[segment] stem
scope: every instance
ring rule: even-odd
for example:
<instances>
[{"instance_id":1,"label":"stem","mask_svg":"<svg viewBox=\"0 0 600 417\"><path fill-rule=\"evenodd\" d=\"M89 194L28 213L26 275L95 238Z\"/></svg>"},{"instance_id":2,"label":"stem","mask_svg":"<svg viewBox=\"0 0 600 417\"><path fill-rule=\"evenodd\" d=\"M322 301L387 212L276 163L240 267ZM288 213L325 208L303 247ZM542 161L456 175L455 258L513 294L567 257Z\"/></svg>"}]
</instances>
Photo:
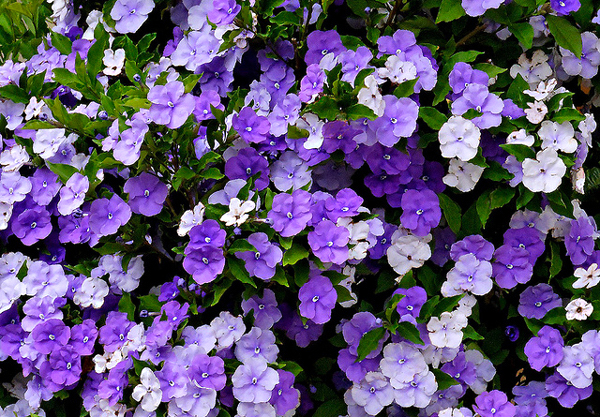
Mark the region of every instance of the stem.
<instances>
[{"instance_id":1,"label":"stem","mask_svg":"<svg viewBox=\"0 0 600 417\"><path fill-rule=\"evenodd\" d=\"M487 26L486 24L483 24L478 26L469 33L466 35L456 43L456 47L458 47L464 44L473 37L480 32L484 30Z\"/></svg>"},{"instance_id":2,"label":"stem","mask_svg":"<svg viewBox=\"0 0 600 417\"><path fill-rule=\"evenodd\" d=\"M402 0L396 0L396 1L392 10L389 15L387 20L385 26L390 26L392 23L398 12L400 8L400 6L405 2Z\"/></svg>"}]
</instances>

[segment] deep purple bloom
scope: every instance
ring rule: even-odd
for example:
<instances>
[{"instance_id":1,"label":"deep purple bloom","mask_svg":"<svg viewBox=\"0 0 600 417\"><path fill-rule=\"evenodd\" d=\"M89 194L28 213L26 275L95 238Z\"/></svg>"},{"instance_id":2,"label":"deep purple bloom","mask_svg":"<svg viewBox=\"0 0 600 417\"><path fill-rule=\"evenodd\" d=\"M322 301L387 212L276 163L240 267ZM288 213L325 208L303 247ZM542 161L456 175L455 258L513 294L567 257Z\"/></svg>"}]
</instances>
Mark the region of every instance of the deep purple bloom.
<instances>
[{"instance_id":1,"label":"deep purple bloom","mask_svg":"<svg viewBox=\"0 0 600 417\"><path fill-rule=\"evenodd\" d=\"M299 310L301 315L306 318L310 319L317 324L322 324L328 322L331 317L331 311L335 306L337 299L337 294L329 278L319 275L312 278L301 287L298 295L300 302Z\"/></svg>"},{"instance_id":2,"label":"deep purple bloom","mask_svg":"<svg viewBox=\"0 0 600 417\"><path fill-rule=\"evenodd\" d=\"M149 114L153 121L158 124L165 125L172 130L181 127L195 108L195 100L191 94L184 94L184 86L182 82L178 81L173 81L163 85L156 85L152 87L148 93L148 100L152 103Z\"/></svg>"},{"instance_id":3,"label":"deep purple bloom","mask_svg":"<svg viewBox=\"0 0 600 417\"><path fill-rule=\"evenodd\" d=\"M225 259L222 249L211 245L205 245L197 248L192 248L186 256L183 262L184 269L193 276L194 280L199 284L204 284L212 281L223 271L225 264Z\"/></svg>"},{"instance_id":4,"label":"deep purple bloom","mask_svg":"<svg viewBox=\"0 0 600 417\"><path fill-rule=\"evenodd\" d=\"M470 235L452 245L450 252L450 258L456 262L462 256L470 253L476 256L480 260L491 261L494 250L494 246L480 235Z\"/></svg>"},{"instance_id":5,"label":"deep purple bloom","mask_svg":"<svg viewBox=\"0 0 600 417\"><path fill-rule=\"evenodd\" d=\"M159 214L162 210L164 202L168 193L167 186L156 176L144 171L140 176L128 179L123 188L124 192L129 194L128 204L133 212L147 216L153 216Z\"/></svg>"},{"instance_id":6,"label":"deep purple bloom","mask_svg":"<svg viewBox=\"0 0 600 417\"><path fill-rule=\"evenodd\" d=\"M378 370L380 360L380 356L376 356L375 358L368 358L358 361L358 356L351 353L349 349L341 349L338 354L337 363L340 368L346 375L349 380L356 383L360 383L368 372L373 372Z\"/></svg>"},{"instance_id":7,"label":"deep purple bloom","mask_svg":"<svg viewBox=\"0 0 600 417\"><path fill-rule=\"evenodd\" d=\"M450 250L455 241L456 237L455 233L448 227L443 228L438 228L434 229L433 234L435 241L435 248L433 253L430 259L435 264L439 266L443 266L450 258Z\"/></svg>"},{"instance_id":8,"label":"deep purple bloom","mask_svg":"<svg viewBox=\"0 0 600 417\"><path fill-rule=\"evenodd\" d=\"M421 308L427 300L427 292L421 287L415 286L407 289L401 288L396 290L393 294L401 294L406 295L397 303L396 309L402 320L405 315L413 316L416 320L419 316Z\"/></svg>"},{"instance_id":9,"label":"deep purple bloom","mask_svg":"<svg viewBox=\"0 0 600 417\"><path fill-rule=\"evenodd\" d=\"M99 236L104 236L116 233L120 226L125 225L131 217L131 209L128 204L123 201L116 193L109 199L104 198L94 200L91 205L89 219L89 226L91 231Z\"/></svg>"},{"instance_id":10,"label":"deep purple bloom","mask_svg":"<svg viewBox=\"0 0 600 417\"><path fill-rule=\"evenodd\" d=\"M201 353L195 357L189 372L190 379L200 387L213 389L219 391L225 387L226 379L223 359L217 356L209 356L203 353Z\"/></svg>"},{"instance_id":11,"label":"deep purple bloom","mask_svg":"<svg viewBox=\"0 0 600 417\"><path fill-rule=\"evenodd\" d=\"M415 131L419 108L417 104L412 99L404 97L398 98L392 95L387 95L383 97L386 104L383 116L369 123L376 132L378 142L385 146L392 146L397 143L400 139L410 137Z\"/></svg>"},{"instance_id":12,"label":"deep purple bloom","mask_svg":"<svg viewBox=\"0 0 600 417\"><path fill-rule=\"evenodd\" d=\"M369 331L382 326L382 321L376 318L372 313L363 311L357 313L348 321L343 324L342 328L342 332L344 339L349 346L349 352L353 355L357 356L358 354L357 350L359 346L361 338ZM374 358L378 356L382 348L386 338L381 338L377 347L366 356L368 358Z\"/></svg>"},{"instance_id":13,"label":"deep purple bloom","mask_svg":"<svg viewBox=\"0 0 600 417\"><path fill-rule=\"evenodd\" d=\"M223 26L231 24L241 9L241 6L234 0L213 0L212 7L209 7L209 11L207 15L208 19L213 23L219 26Z\"/></svg>"},{"instance_id":14,"label":"deep purple bloom","mask_svg":"<svg viewBox=\"0 0 600 417\"><path fill-rule=\"evenodd\" d=\"M277 372L279 376L279 383L274 388L269 401L275 408L278 415L284 415L289 411L294 409L299 405L300 395L298 390L293 387L295 379L294 374L288 371L278 369Z\"/></svg>"},{"instance_id":15,"label":"deep purple bloom","mask_svg":"<svg viewBox=\"0 0 600 417\"><path fill-rule=\"evenodd\" d=\"M11 226L12 231L21 241L25 245L30 246L47 237L52 232L52 227L50 214L42 207L36 205L34 208L26 209L16 217Z\"/></svg>"},{"instance_id":16,"label":"deep purple bloom","mask_svg":"<svg viewBox=\"0 0 600 417\"><path fill-rule=\"evenodd\" d=\"M503 236L505 245L516 248L526 249L529 253L529 263L534 265L537 259L541 256L545 249L544 243L540 238L539 233L535 230L529 227L525 227L520 229L508 229Z\"/></svg>"},{"instance_id":17,"label":"deep purple bloom","mask_svg":"<svg viewBox=\"0 0 600 417\"><path fill-rule=\"evenodd\" d=\"M35 172L29 179L31 182L32 188L30 194L36 203L41 206L45 206L49 204L61 188L58 175L46 168L38 168Z\"/></svg>"},{"instance_id":18,"label":"deep purple bloom","mask_svg":"<svg viewBox=\"0 0 600 417\"><path fill-rule=\"evenodd\" d=\"M105 325L100 328L99 335L99 342L103 345L106 352L113 352L120 348L125 343L127 334L134 324L127 319L127 313L111 311L107 315Z\"/></svg>"},{"instance_id":19,"label":"deep purple bloom","mask_svg":"<svg viewBox=\"0 0 600 417\"><path fill-rule=\"evenodd\" d=\"M441 219L441 211L437 195L429 189L419 191L415 190L407 190L402 197L401 201L403 212L400 218L403 227L408 229L417 236L426 236L432 228L436 227Z\"/></svg>"},{"instance_id":20,"label":"deep purple bloom","mask_svg":"<svg viewBox=\"0 0 600 417\"><path fill-rule=\"evenodd\" d=\"M264 329L269 329L282 318L282 314L276 305L278 305L277 300L273 291L265 288L262 299L255 295L248 299L241 302L241 306L245 314L247 314L251 311L253 312L254 320L254 326Z\"/></svg>"},{"instance_id":21,"label":"deep purple bloom","mask_svg":"<svg viewBox=\"0 0 600 417\"><path fill-rule=\"evenodd\" d=\"M525 346L524 351L527 356L529 363L533 369L540 371L545 367L554 367L563 359L563 351L564 341L559 331L549 326L543 326L538 332L537 337L532 337Z\"/></svg>"},{"instance_id":22,"label":"deep purple bloom","mask_svg":"<svg viewBox=\"0 0 600 417\"><path fill-rule=\"evenodd\" d=\"M225 230L222 229L217 221L212 219L208 219L198 225L193 227L189 232L190 242L187 248L193 249L197 249L207 245L217 248L221 248L225 245L226 234Z\"/></svg>"},{"instance_id":23,"label":"deep purple bloom","mask_svg":"<svg viewBox=\"0 0 600 417\"><path fill-rule=\"evenodd\" d=\"M557 399L561 406L568 408L572 408L579 400L585 399L591 396L594 390L592 384L582 389L574 386L570 383L557 372L546 379L546 389L549 395Z\"/></svg>"},{"instance_id":24,"label":"deep purple bloom","mask_svg":"<svg viewBox=\"0 0 600 417\"><path fill-rule=\"evenodd\" d=\"M533 272L533 266L529 261L529 252L525 249L503 245L494 251L493 275L496 279L496 283L502 288L510 289L514 287L519 283L523 284L527 282L531 279Z\"/></svg>"},{"instance_id":25,"label":"deep purple bloom","mask_svg":"<svg viewBox=\"0 0 600 417\"><path fill-rule=\"evenodd\" d=\"M276 339L274 333L269 330L263 330L257 327L253 327L246 335L242 336L240 340L236 342L235 353L235 357L243 363L245 363L251 359L259 359L269 363L275 362L279 353L279 349L275 343Z\"/></svg>"},{"instance_id":26,"label":"deep purple bloom","mask_svg":"<svg viewBox=\"0 0 600 417\"><path fill-rule=\"evenodd\" d=\"M550 5L555 12L559 15L568 15L569 13L577 11L581 6L580 0L550 0Z\"/></svg>"},{"instance_id":27,"label":"deep purple bloom","mask_svg":"<svg viewBox=\"0 0 600 417\"><path fill-rule=\"evenodd\" d=\"M58 319L51 319L37 325L33 330L31 334L33 340L37 351L44 354L48 354L62 346L66 346L70 338L71 332L69 327L64 324L62 320Z\"/></svg>"},{"instance_id":28,"label":"deep purple bloom","mask_svg":"<svg viewBox=\"0 0 600 417\"><path fill-rule=\"evenodd\" d=\"M582 265L586 260L594 251L594 236L596 229L592 219L582 216L575 220L570 221L570 230L565 236L565 246L568 254L571 260L574 265Z\"/></svg>"},{"instance_id":29,"label":"deep purple bloom","mask_svg":"<svg viewBox=\"0 0 600 417\"><path fill-rule=\"evenodd\" d=\"M259 173L261 174L254 182L255 188L260 191L267 187L269 183L269 170L267 160L253 148L249 147L239 150L237 155L228 159L225 165L225 175L231 180L238 179L238 178L246 180Z\"/></svg>"},{"instance_id":30,"label":"deep purple bloom","mask_svg":"<svg viewBox=\"0 0 600 417\"><path fill-rule=\"evenodd\" d=\"M256 248L257 252L251 251L235 252L235 256L245 261L246 268L251 276L255 276L264 280L268 280L275 275L275 268L282 259L283 254L280 248L270 242L268 237L265 233L257 232L248 236L248 242Z\"/></svg>"},{"instance_id":31,"label":"deep purple bloom","mask_svg":"<svg viewBox=\"0 0 600 417\"><path fill-rule=\"evenodd\" d=\"M476 405L472 408L482 417L511 417L515 416L516 410L514 405L508 401L506 394L498 390L494 390L489 392L484 392L476 397L475 401Z\"/></svg>"},{"instance_id":32,"label":"deep purple bloom","mask_svg":"<svg viewBox=\"0 0 600 417\"><path fill-rule=\"evenodd\" d=\"M265 116L259 116L249 107L245 107L238 113L240 114L234 116L232 120L232 127L246 143L261 143L266 139L270 129L270 124Z\"/></svg>"},{"instance_id":33,"label":"deep purple bloom","mask_svg":"<svg viewBox=\"0 0 600 417\"><path fill-rule=\"evenodd\" d=\"M348 259L349 251L347 246L349 241L349 231L344 227L339 227L329 220L323 220L316 225L313 231L308 233L308 242L315 255L323 262L332 262L337 264L341 264Z\"/></svg>"},{"instance_id":34,"label":"deep purple bloom","mask_svg":"<svg viewBox=\"0 0 600 417\"><path fill-rule=\"evenodd\" d=\"M327 211L327 217L335 223L340 217L353 217L358 215L360 207L364 200L353 190L348 188L344 188L337 193L335 198L331 197L325 200L325 208Z\"/></svg>"},{"instance_id":35,"label":"deep purple bloom","mask_svg":"<svg viewBox=\"0 0 600 417\"><path fill-rule=\"evenodd\" d=\"M77 352L70 346L64 346L55 350L51 353L48 361L41 364L40 375L44 378L50 378L53 383L63 387L67 387L79 381L79 379L81 372L81 359Z\"/></svg>"},{"instance_id":36,"label":"deep purple bloom","mask_svg":"<svg viewBox=\"0 0 600 417\"><path fill-rule=\"evenodd\" d=\"M299 99L303 102L309 102L317 95L323 91L323 87L325 78L325 74L321 68L317 64L313 64L308 66L306 75L302 79L300 85L300 90L298 94Z\"/></svg>"},{"instance_id":37,"label":"deep purple bloom","mask_svg":"<svg viewBox=\"0 0 600 417\"><path fill-rule=\"evenodd\" d=\"M71 330L71 338L68 345L72 346L80 355L91 355L94 350L94 345L98 335L98 331L95 324L94 320L88 319L79 324L73 326Z\"/></svg>"},{"instance_id":38,"label":"deep purple bloom","mask_svg":"<svg viewBox=\"0 0 600 417\"><path fill-rule=\"evenodd\" d=\"M449 75L449 82L453 91L456 95L461 94L466 87L471 84L478 84L486 86L488 85L489 76L484 71L473 69L469 64L462 62L457 62L454 66Z\"/></svg>"},{"instance_id":39,"label":"deep purple bloom","mask_svg":"<svg viewBox=\"0 0 600 417\"><path fill-rule=\"evenodd\" d=\"M300 189L294 191L291 195L283 193L275 195L272 203L272 207L268 214L268 218L272 220L272 227L284 237L290 237L296 235L304 229L312 218L311 209L311 194L306 191Z\"/></svg>"},{"instance_id":40,"label":"deep purple bloom","mask_svg":"<svg viewBox=\"0 0 600 417\"><path fill-rule=\"evenodd\" d=\"M315 64L319 64L322 58L329 53L333 53L337 56L345 50L346 50L342 43L341 38L337 31L333 30L325 31L314 30L309 34L306 41L308 46L308 50L305 56L305 61L307 65Z\"/></svg>"},{"instance_id":41,"label":"deep purple bloom","mask_svg":"<svg viewBox=\"0 0 600 417\"><path fill-rule=\"evenodd\" d=\"M472 122L481 129L486 129L492 127L499 126L503 120L501 114L504 104L501 98L494 94L489 92L487 85L476 84L474 83L468 85L463 91L462 96L455 100L452 104L452 113L456 115L462 115L470 109L474 109L483 115L473 118Z\"/></svg>"},{"instance_id":42,"label":"deep purple bloom","mask_svg":"<svg viewBox=\"0 0 600 417\"><path fill-rule=\"evenodd\" d=\"M562 306L562 302L559 296L553 292L551 285L541 283L535 286L531 286L527 288L521 293L518 309L519 314L524 317L529 318L541 319L545 316L547 312L555 308Z\"/></svg>"}]
</instances>

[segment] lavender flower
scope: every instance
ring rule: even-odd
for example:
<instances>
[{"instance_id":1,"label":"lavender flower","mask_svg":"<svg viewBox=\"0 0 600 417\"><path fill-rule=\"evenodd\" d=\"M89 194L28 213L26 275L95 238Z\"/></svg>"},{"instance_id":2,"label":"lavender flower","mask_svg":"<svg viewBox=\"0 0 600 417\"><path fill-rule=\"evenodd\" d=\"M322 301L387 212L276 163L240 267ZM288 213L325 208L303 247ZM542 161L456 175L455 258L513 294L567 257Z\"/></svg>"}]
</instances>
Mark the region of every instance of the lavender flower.
<instances>
[{"instance_id":1,"label":"lavender flower","mask_svg":"<svg viewBox=\"0 0 600 417\"><path fill-rule=\"evenodd\" d=\"M148 15L153 10L155 5L152 0L117 0L114 5L110 13L111 18L115 21L115 29L120 33L135 33L147 19Z\"/></svg>"},{"instance_id":2,"label":"lavender flower","mask_svg":"<svg viewBox=\"0 0 600 417\"><path fill-rule=\"evenodd\" d=\"M309 319L318 324L322 324L328 322L331 317L331 311L335 306L337 299L337 293L334 288L329 279L323 276L317 275L312 278L300 288L298 296L301 302L299 308L300 314L304 317Z\"/></svg>"},{"instance_id":3,"label":"lavender flower","mask_svg":"<svg viewBox=\"0 0 600 417\"><path fill-rule=\"evenodd\" d=\"M129 199L128 203L133 212L147 216L153 216L158 214L162 211L163 205L168 193L167 187L157 176L144 172L137 177L128 179L123 188L123 191L129 194Z\"/></svg>"}]
</instances>

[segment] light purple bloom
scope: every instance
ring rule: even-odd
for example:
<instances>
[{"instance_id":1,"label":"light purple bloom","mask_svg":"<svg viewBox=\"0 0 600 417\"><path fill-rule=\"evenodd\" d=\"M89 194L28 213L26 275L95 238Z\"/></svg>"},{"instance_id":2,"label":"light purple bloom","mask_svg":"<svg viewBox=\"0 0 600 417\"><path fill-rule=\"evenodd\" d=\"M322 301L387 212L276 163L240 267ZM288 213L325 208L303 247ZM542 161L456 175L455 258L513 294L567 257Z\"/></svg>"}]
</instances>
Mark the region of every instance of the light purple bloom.
<instances>
[{"instance_id":1,"label":"light purple bloom","mask_svg":"<svg viewBox=\"0 0 600 417\"><path fill-rule=\"evenodd\" d=\"M82 205L85 198L86 193L89 188L89 181L87 177L77 172L76 171L69 179L60 191L60 200L57 205L57 208L60 214L64 216L71 214L76 209Z\"/></svg>"},{"instance_id":2,"label":"light purple bloom","mask_svg":"<svg viewBox=\"0 0 600 417\"><path fill-rule=\"evenodd\" d=\"M136 177L128 179L123 188L123 191L129 194L129 198L128 203L134 213L138 213L147 216L153 216L159 214L162 210L164 202L168 194L167 186L156 176L146 172Z\"/></svg>"},{"instance_id":3,"label":"light purple bloom","mask_svg":"<svg viewBox=\"0 0 600 417\"><path fill-rule=\"evenodd\" d=\"M315 255L323 262L332 262L336 264L340 264L347 260L349 255L349 251L347 246L349 241L349 232L347 228L336 226L331 220L323 220L316 225L313 231L308 233L308 242Z\"/></svg>"},{"instance_id":4,"label":"light purple bloom","mask_svg":"<svg viewBox=\"0 0 600 417\"><path fill-rule=\"evenodd\" d=\"M147 19L148 15L155 7L154 1L150 0L117 0L110 13L111 18L115 20L115 29L120 33L135 33Z\"/></svg>"},{"instance_id":5,"label":"light purple bloom","mask_svg":"<svg viewBox=\"0 0 600 417\"><path fill-rule=\"evenodd\" d=\"M559 331L549 326L543 326L538 332L537 337L532 337L525 345L524 351L527 356L529 363L533 369L540 371L545 367L552 367L557 365L563 358L563 350L564 342Z\"/></svg>"},{"instance_id":6,"label":"light purple bloom","mask_svg":"<svg viewBox=\"0 0 600 417\"><path fill-rule=\"evenodd\" d=\"M328 322L331 317L331 311L335 306L337 299L337 294L329 278L320 275L316 275L307 282L300 288L298 296L300 301L299 311L302 316L309 319L318 324L322 324Z\"/></svg>"},{"instance_id":7,"label":"light purple bloom","mask_svg":"<svg viewBox=\"0 0 600 417\"><path fill-rule=\"evenodd\" d=\"M91 205L90 211L89 222L90 230L99 236L104 236L116 233L119 228L127 223L131 217L131 210L128 204L123 201L118 195L114 194L109 200L105 198L94 200Z\"/></svg>"},{"instance_id":8,"label":"light purple bloom","mask_svg":"<svg viewBox=\"0 0 600 417\"><path fill-rule=\"evenodd\" d=\"M235 256L245 261L246 268L251 276L255 276L264 280L270 280L275 274L275 268L282 259L283 254L280 248L270 242L268 236L264 233L259 232L249 235L247 241L256 248L257 252L251 251L236 252Z\"/></svg>"},{"instance_id":9,"label":"light purple bloom","mask_svg":"<svg viewBox=\"0 0 600 417\"><path fill-rule=\"evenodd\" d=\"M233 391L235 398L242 402L268 402L271 396L272 391L279 381L279 376L276 370L269 368L264 360L256 359L249 359L248 361L237 368L232 377Z\"/></svg>"},{"instance_id":10,"label":"light purple bloom","mask_svg":"<svg viewBox=\"0 0 600 417\"><path fill-rule=\"evenodd\" d=\"M191 94L184 94L184 86L182 82L178 81L173 81L163 85L156 85L149 90L148 95L148 100L153 104L150 108L150 116L155 123L165 125L171 129L175 129L181 127L192 113L195 107L195 100Z\"/></svg>"}]
</instances>

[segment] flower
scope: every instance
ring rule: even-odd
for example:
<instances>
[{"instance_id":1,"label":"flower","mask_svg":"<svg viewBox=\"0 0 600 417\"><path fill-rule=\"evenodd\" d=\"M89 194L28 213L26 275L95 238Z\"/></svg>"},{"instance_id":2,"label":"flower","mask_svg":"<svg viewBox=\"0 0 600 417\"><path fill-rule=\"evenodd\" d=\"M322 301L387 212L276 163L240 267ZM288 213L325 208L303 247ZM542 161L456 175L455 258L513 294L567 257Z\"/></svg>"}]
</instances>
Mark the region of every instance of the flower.
<instances>
[{"instance_id":1,"label":"flower","mask_svg":"<svg viewBox=\"0 0 600 417\"><path fill-rule=\"evenodd\" d=\"M123 66L125 62L125 50L121 48L115 51L109 49L105 50L104 53L103 62L106 68L103 70L104 74L112 76L117 76L121 73Z\"/></svg>"},{"instance_id":2,"label":"flower","mask_svg":"<svg viewBox=\"0 0 600 417\"><path fill-rule=\"evenodd\" d=\"M430 230L438 225L441 219L441 211L437 195L429 189L425 189L420 191L414 190L407 190L403 195L401 201L403 212L400 218L403 227L408 228L415 236L425 236L429 234Z\"/></svg>"},{"instance_id":3,"label":"flower","mask_svg":"<svg viewBox=\"0 0 600 417\"><path fill-rule=\"evenodd\" d=\"M471 121L459 116L453 116L439 129L438 137L442 154L446 158L451 158L456 157L463 161L468 161L475 157L478 151L481 134L479 128Z\"/></svg>"},{"instance_id":4,"label":"flower","mask_svg":"<svg viewBox=\"0 0 600 417\"><path fill-rule=\"evenodd\" d=\"M184 84L179 81L172 81L164 85L155 85L149 90L147 98L152 104L150 108L149 115L154 122L158 124L165 125L171 129L176 129L182 126L193 111L195 107L195 100L191 94L184 94Z\"/></svg>"},{"instance_id":5,"label":"flower","mask_svg":"<svg viewBox=\"0 0 600 417\"><path fill-rule=\"evenodd\" d=\"M82 205L84 201L86 193L89 187L89 181L87 177L77 172L69 178L64 187L60 189L60 200L57 205L57 208L60 214L64 216L71 214L76 209Z\"/></svg>"},{"instance_id":6,"label":"flower","mask_svg":"<svg viewBox=\"0 0 600 417\"><path fill-rule=\"evenodd\" d=\"M150 0L117 0L114 5L110 13L111 18L115 21L115 29L120 33L135 33L146 20L148 15L155 7L154 1Z\"/></svg>"},{"instance_id":7,"label":"flower","mask_svg":"<svg viewBox=\"0 0 600 417\"><path fill-rule=\"evenodd\" d=\"M248 220L249 216L248 214L255 209L256 205L253 201L243 201L235 197L230 200L229 207L229 211L221 216L220 220L224 222L226 226L231 226L235 225L239 227Z\"/></svg>"},{"instance_id":8,"label":"flower","mask_svg":"<svg viewBox=\"0 0 600 417\"><path fill-rule=\"evenodd\" d=\"M238 367L231 378L233 385L233 393L236 399L242 402L253 402L257 403L266 402L271 398L271 393L274 388L279 382L279 375L277 371L267 366L267 362L261 359L255 358L249 358L246 362Z\"/></svg>"},{"instance_id":9,"label":"flower","mask_svg":"<svg viewBox=\"0 0 600 417\"><path fill-rule=\"evenodd\" d=\"M578 278L572 285L575 289L582 288L591 288L597 285L600 281L600 271L598 268L598 264L592 263L587 269L580 267L575 270L574 276Z\"/></svg>"},{"instance_id":10,"label":"flower","mask_svg":"<svg viewBox=\"0 0 600 417\"><path fill-rule=\"evenodd\" d=\"M331 311L335 306L337 299L337 293L329 279L321 275L316 275L304 284L300 289L298 295L300 302L299 310L301 315L306 318L310 319L317 324L323 324L329 321L331 317Z\"/></svg>"},{"instance_id":11,"label":"flower","mask_svg":"<svg viewBox=\"0 0 600 417\"><path fill-rule=\"evenodd\" d=\"M570 301L565 308L566 312L566 316L567 320L576 320L581 321L585 320L592 314L593 310L592 304L578 297L577 299Z\"/></svg>"},{"instance_id":12,"label":"flower","mask_svg":"<svg viewBox=\"0 0 600 417\"><path fill-rule=\"evenodd\" d=\"M308 242L315 255L323 262L332 262L339 265L348 259L349 252L348 248L349 236L349 231L344 227L338 227L330 220L323 220L316 225L313 231L308 233Z\"/></svg>"},{"instance_id":13,"label":"flower","mask_svg":"<svg viewBox=\"0 0 600 417\"><path fill-rule=\"evenodd\" d=\"M159 380L151 369L146 367L141 371L140 378L140 383L134 389L132 395L133 399L139 402L141 401L141 405L142 409L148 412L151 412L157 409L160 404L162 397L162 393Z\"/></svg>"},{"instance_id":14,"label":"flower","mask_svg":"<svg viewBox=\"0 0 600 417\"><path fill-rule=\"evenodd\" d=\"M559 365L556 370L562 376L570 383L577 388L586 388L592 384L592 375L594 371L594 360L581 343L570 346L563 347L563 357Z\"/></svg>"},{"instance_id":15,"label":"flower","mask_svg":"<svg viewBox=\"0 0 600 417\"><path fill-rule=\"evenodd\" d=\"M537 337L532 337L526 344L524 350L528 361L533 369L540 371L545 367L552 367L557 365L563 359L563 350L564 342L559 331L549 326L543 326L538 332Z\"/></svg>"},{"instance_id":16,"label":"flower","mask_svg":"<svg viewBox=\"0 0 600 417\"><path fill-rule=\"evenodd\" d=\"M385 376L378 372L368 372L360 383L353 386L351 390L352 399L359 405L364 407L365 411L370 415L375 416L387 406L391 404L394 400L394 390Z\"/></svg>"},{"instance_id":17,"label":"flower","mask_svg":"<svg viewBox=\"0 0 600 417\"><path fill-rule=\"evenodd\" d=\"M523 177L522 181L523 185L531 191L549 193L555 190L559 187L566 172L566 166L555 150L550 148L546 148L536 154L536 159L525 158L522 164L523 168Z\"/></svg>"},{"instance_id":18,"label":"flower","mask_svg":"<svg viewBox=\"0 0 600 417\"><path fill-rule=\"evenodd\" d=\"M120 226L125 225L131 217L131 208L115 193L110 199L104 198L94 200L91 205L89 219L90 230L98 236L104 236L116 233Z\"/></svg>"},{"instance_id":19,"label":"flower","mask_svg":"<svg viewBox=\"0 0 600 417\"><path fill-rule=\"evenodd\" d=\"M476 397L475 401L476 405L472 408L482 417L514 417L516 412L515 405L508 401L506 394L498 390L494 390L489 392L484 392Z\"/></svg>"},{"instance_id":20,"label":"flower","mask_svg":"<svg viewBox=\"0 0 600 417\"><path fill-rule=\"evenodd\" d=\"M463 192L471 191L475 186L483 173L484 168L455 158L450 160L448 174L442 178L444 184L454 187Z\"/></svg>"},{"instance_id":21,"label":"flower","mask_svg":"<svg viewBox=\"0 0 600 417\"><path fill-rule=\"evenodd\" d=\"M157 177L147 172L143 172L140 176L128 179L123 188L123 191L129 194L129 198L128 203L133 212L147 216L153 216L159 214L162 210L164 202L168 194L167 186Z\"/></svg>"},{"instance_id":22,"label":"flower","mask_svg":"<svg viewBox=\"0 0 600 417\"><path fill-rule=\"evenodd\" d=\"M254 246L257 252L251 251L235 252L235 256L245 261L246 268L251 276L255 276L264 280L270 280L275 274L275 267L282 261L283 254L280 248L270 242L268 237L265 233L257 232L248 236L247 241Z\"/></svg>"},{"instance_id":23,"label":"flower","mask_svg":"<svg viewBox=\"0 0 600 417\"><path fill-rule=\"evenodd\" d=\"M521 294L518 309L519 314L524 317L529 318L541 319L545 316L547 312L555 308L562 306L562 302L559 296L553 292L552 287L547 284L538 284L538 285L527 287Z\"/></svg>"}]
</instances>

